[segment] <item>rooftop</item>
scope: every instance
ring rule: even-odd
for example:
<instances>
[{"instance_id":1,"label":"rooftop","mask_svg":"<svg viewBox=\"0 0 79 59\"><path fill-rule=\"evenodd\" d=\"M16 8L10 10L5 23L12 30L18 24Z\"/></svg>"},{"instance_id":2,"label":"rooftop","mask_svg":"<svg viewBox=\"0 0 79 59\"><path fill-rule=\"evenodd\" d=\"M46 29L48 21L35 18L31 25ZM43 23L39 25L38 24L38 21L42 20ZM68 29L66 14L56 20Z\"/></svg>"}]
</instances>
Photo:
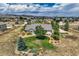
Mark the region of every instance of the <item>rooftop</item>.
<instances>
[{"instance_id":1,"label":"rooftop","mask_svg":"<svg viewBox=\"0 0 79 59\"><path fill-rule=\"evenodd\" d=\"M25 28L25 30L31 30L29 29L35 30L37 29L35 29L36 27L37 26L41 26L45 29L43 30L51 30L52 32L52 28L51 24L30 24L32 25L27 25Z\"/></svg>"}]
</instances>

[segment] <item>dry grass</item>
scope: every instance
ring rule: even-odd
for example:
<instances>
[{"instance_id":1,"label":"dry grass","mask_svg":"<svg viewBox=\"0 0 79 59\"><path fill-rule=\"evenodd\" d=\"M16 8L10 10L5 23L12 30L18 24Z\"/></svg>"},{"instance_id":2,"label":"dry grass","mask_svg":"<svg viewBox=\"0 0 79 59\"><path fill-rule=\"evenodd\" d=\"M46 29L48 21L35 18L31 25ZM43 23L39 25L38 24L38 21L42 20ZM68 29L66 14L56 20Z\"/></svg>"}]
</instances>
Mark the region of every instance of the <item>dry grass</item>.
<instances>
[{"instance_id":1,"label":"dry grass","mask_svg":"<svg viewBox=\"0 0 79 59\"><path fill-rule=\"evenodd\" d=\"M59 47L55 50L44 50L43 55L48 56L75 56L79 55L79 33L75 33L74 31L69 31L74 35L69 36L69 35L65 37L61 40L61 43L56 47ZM15 52L15 46L16 40L15 39L18 35L19 29L17 29L15 30L3 35L4 36L0 36L0 55L6 55L10 56L13 55L17 55L13 52Z\"/></svg>"},{"instance_id":2,"label":"dry grass","mask_svg":"<svg viewBox=\"0 0 79 59\"><path fill-rule=\"evenodd\" d=\"M78 37L79 33L77 33L73 31L71 31L72 35L66 35L66 37L62 38L61 43L58 45L56 46L59 47L55 50L50 51L46 51L47 53L43 55L57 56L78 56L79 54L79 35Z\"/></svg>"},{"instance_id":3,"label":"dry grass","mask_svg":"<svg viewBox=\"0 0 79 59\"><path fill-rule=\"evenodd\" d=\"M8 56L15 55L15 46L16 40L15 40L17 37L20 30L20 28L16 28L18 29L14 29L14 30L9 32L9 33L4 34L0 36L0 55L4 56L7 55Z\"/></svg>"}]
</instances>

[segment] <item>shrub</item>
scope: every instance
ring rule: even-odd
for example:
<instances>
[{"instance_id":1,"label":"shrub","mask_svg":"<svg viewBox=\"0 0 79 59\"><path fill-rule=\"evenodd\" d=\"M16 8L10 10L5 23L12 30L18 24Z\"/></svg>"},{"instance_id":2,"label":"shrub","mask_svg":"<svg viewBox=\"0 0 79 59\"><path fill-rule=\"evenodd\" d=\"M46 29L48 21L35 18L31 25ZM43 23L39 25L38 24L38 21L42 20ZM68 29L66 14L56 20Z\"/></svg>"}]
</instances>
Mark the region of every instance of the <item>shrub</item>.
<instances>
[{"instance_id":1,"label":"shrub","mask_svg":"<svg viewBox=\"0 0 79 59\"><path fill-rule=\"evenodd\" d=\"M65 21L64 30L67 31L69 30L69 21L67 20Z\"/></svg>"},{"instance_id":2,"label":"shrub","mask_svg":"<svg viewBox=\"0 0 79 59\"><path fill-rule=\"evenodd\" d=\"M28 32L27 31L27 35L32 35L32 33Z\"/></svg>"}]
</instances>

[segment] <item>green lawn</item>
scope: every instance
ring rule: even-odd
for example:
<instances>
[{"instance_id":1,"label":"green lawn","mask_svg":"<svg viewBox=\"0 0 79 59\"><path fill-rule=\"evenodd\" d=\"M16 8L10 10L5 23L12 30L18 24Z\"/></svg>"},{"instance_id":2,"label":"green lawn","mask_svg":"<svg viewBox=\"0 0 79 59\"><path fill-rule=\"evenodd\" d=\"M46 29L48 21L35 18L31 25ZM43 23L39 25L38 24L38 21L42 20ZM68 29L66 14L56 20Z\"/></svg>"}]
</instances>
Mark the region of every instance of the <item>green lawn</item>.
<instances>
[{"instance_id":1,"label":"green lawn","mask_svg":"<svg viewBox=\"0 0 79 59\"><path fill-rule=\"evenodd\" d=\"M28 37L24 38L27 43L28 41L31 42L36 40L36 37L34 36L30 37Z\"/></svg>"},{"instance_id":2,"label":"green lawn","mask_svg":"<svg viewBox=\"0 0 79 59\"><path fill-rule=\"evenodd\" d=\"M46 49L50 49L51 50L55 48L55 46L54 46L48 42L48 39L50 39L46 37L43 39L42 40L37 37L33 36L33 37L24 38L25 40L26 46L31 49L37 48L36 49L36 50L40 48ZM40 41L40 42L39 43L39 41Z\"/></svg>"},{"instance_id":3,"label":"green lawn","mask_svg":"<svg viewBox=\"0 0 79 59\"><path fill-rule=\"evenodd\" d=\"M49 40L43 40L41 44L41 46L45 49L51 50L57 48L52 44L47 41Z\"/></svg>"}]
</instances>

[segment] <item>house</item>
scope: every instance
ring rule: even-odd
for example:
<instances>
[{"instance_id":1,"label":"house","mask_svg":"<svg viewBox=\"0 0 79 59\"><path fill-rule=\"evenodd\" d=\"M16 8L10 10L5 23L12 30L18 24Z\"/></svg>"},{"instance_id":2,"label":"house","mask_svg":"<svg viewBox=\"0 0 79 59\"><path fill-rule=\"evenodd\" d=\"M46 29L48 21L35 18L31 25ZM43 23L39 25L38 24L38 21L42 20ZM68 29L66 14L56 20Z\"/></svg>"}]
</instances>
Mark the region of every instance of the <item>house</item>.
<instances>
[{"instance_id":1,"label":"house","mask_svg":"<svg viewBox=\"0 0 79 59\"><path fill-rule=\"evenodd\" d=\"M68 32L64 30L60 29L59 28L60 33L65 34L69 33Z\"/></svg>"},{"instance_id":2,"label":"house","mask_svg":"<svg viewBox=\"0 0 79 59\"><path fill-rule=\"evenodd\" d=\"M7 28L6 24L0 23L0 31L5 31Z\"/></svg>"},{"instance_id":3,"label":"house","mask_svg":"<svg viewBox=\"0 0 79 59\"><path fill-rule=\"evenodd\" d=\"M6 24L7 28L8 29L9 29L13 28L13 24L9 23Z\"/></svg>"},{"instance_id":4,"label":"house","mask_svg":"<svg viewBox=\"0 0 79 59\"><path fill-rule=\"evenodd\" d=\"M59 32L62 34L67 34L68 32L64 30L60 29L59 28ZM54 31L55 30L52 30L52 34Z\"/></svg>"},{"instance_id":5,"label":"house","mask_svg":"<svg viewBox=\"0 0 79 59\"><path fill-rule=\"evenodd\" d=\"M26 25L25 30L26 32L30 32L34 33L35 29L36 31L36 26L42 26L44 29L45 30L47 31L46 35L51 35L52 33L52 28L51 24L33 24L29 25Z\"/></svg>"},{"instance_id":6,"label":"house","mask_svg":"<svg viewBox=\"0 0 79 59\"><path fill-rule=\"evenodd\" d=\"M60 21L59 24L59 25L63 26L61 25L65 25L66 24L62 21Z\"/></svg>"},{"instance_id":7,"label":"house","mask_svg":"<svg viewBox=\"0 0 79 59\"><path fill-rule=\"evenodd\" d=\"M24 24L27 24L27 22L28 21L24 20Z\"/></svg>"}]
</instances>

